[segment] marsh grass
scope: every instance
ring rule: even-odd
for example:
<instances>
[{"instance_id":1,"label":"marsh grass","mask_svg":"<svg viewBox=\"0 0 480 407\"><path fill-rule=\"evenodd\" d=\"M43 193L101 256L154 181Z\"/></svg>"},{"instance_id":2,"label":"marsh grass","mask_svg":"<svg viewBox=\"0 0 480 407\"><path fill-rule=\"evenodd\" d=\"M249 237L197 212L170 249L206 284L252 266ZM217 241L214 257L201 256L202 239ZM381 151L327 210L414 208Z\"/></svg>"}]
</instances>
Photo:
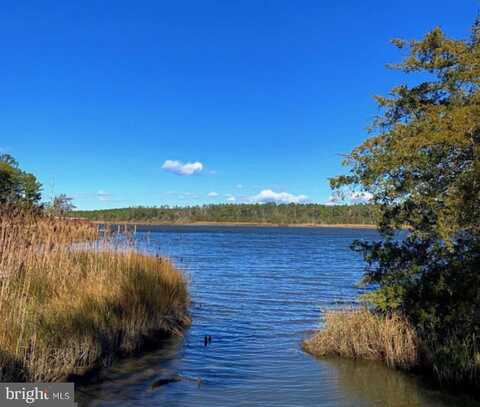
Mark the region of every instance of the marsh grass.
<instances>
[{"instance_id":1,"label":"marsh grass","mask_svg":"<svg viewBox=\"0 0 480 407\"><path fill-rule=\"evenodd\" d=\"M395 314L386 316L377 314L365 308L326 311L324 326L302 344L305 351L317 357L337 356L354 359L378 360L384 362L389 367L426 373L426 376L440 384L467 391L479 395L480 375L480 351L478 338L474 336L466 337L451 332L446 334L441 338L427 337L420 338L411 325L405 318Z\"/></svg>"},{"instance_id":2,"label":"marsh grass","mask_svg":"<svg viewBox=\"0 0 480 407\"><path fill-rule=\"evenodd\" d=\"M438 382L449 385L453 385L457 388L472 390L480 397L480 392L479 388L480 382L480 350L477 339L474 334L468 337L449 334L446 339L441 342L437 340L428 342L423 348L421 361L421 365L429 367Z\"/></svg>"},{"instance_id":3,"label":"marsh grass","mask_svg":"<svg viewBox=\"0 0 480 407\"><path fill-rule=\"evenodd\" d=\"M0 381L50 381L61 380L73 374L80 374L92 368L109 365L116 355L131 353L141 348L144 343L164 334L181 334L183 327L189 323L187 283L183 275L169 260L139 253L125 242L120 246L110 243L107 238L100 244L78 245L78 242L97 241L97 230L92 224L45 217L30 212L2 209L0 213L0 316L2 323L0 327Z\"/></svg>"},{"instance_id":4,"label":"marsh grass","mask_svg":"<svg viewBox=\"0 0 480 407\"><path fill-rule=\"evenodd\" d=\"M353 309L329 311L325 313L325 326L302 344L305 350L315 356L338 356L356 359L367 359L384 361L388 366L409 369L415 366L418 360L418 350L416 334L408 322L402 317L395 315L384 317L377 316L365 308L360 309Z\"/></svg>"}]
</instances>

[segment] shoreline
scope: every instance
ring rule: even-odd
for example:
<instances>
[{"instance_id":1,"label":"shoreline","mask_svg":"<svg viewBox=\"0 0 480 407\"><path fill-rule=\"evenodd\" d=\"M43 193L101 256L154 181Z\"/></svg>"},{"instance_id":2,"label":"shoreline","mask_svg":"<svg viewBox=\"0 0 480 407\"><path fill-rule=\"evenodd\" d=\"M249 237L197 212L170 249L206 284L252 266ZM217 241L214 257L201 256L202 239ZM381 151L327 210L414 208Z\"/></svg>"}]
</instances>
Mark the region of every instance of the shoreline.
<instances>
[{"instance_id":1,"label":"shoreline","mask_svg":"<svg viewBox=\"0 0 480 407\"><path fill-rule=\"evenodd\" d=\"M118 225L157 226L189 226L193 227L210 226L250 227L282 228L335 228L370 229L376 229L378 226L371 224L315 224L311 223L303 224L288 224L266 223L244 222L190 222L180 223L170 222L126 221L107 221L96 220L92 221L88 221L94 224Z\"/></svg>"}]
</instances>

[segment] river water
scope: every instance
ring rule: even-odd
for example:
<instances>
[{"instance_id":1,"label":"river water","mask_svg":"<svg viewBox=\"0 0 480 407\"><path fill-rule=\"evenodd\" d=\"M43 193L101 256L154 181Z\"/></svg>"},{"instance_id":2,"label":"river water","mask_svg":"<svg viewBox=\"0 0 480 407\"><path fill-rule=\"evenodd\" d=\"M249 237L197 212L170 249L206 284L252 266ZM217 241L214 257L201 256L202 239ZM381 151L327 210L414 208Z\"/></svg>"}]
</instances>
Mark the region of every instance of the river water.
<instances>
[{"instance_id":1,"label":"river water","mask_svg":"<svg viewBox=\"0 0 480 407\"><path fill-rule=\"evenodd\" d=\"M120 361L102 373L102 382L78 388L77 397L81 406L222 406L391 406L461 406L476 405L473 401L438 390L416 377L388 369L379 363L332 359L316 359L302 352L300 344L321 322L321 310L352 304L359 292L355 285L361 275L363 263L360 257L348 248L354 239L374 239L377 233L373 230L337 228L292 228L155 226L139 228L136 239L140 247L154 253L169 256L185 271L190 281L192 325L183 338L172 338L164 341L158 350ZM183 380L159 386L161 380L179 375ZM204 336L211 336L211 342L205 347Z\"/></svg>"}]
</instances>

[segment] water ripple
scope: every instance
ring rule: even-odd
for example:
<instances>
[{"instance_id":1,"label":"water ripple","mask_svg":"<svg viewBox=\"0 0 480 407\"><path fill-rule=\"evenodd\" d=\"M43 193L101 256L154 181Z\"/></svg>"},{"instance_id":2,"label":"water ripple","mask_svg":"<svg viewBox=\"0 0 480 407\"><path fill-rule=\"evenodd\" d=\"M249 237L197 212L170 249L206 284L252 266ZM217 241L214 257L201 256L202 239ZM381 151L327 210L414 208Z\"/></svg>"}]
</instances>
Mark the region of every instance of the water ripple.
<instances>
[{"instance_id":1,"label":"water ripple","mask_svg":"<svg viewBox=\"0 0 480 407\"><path fill-rule=\"evenodd\" d=\"M372 239L376 237L375 231L361 229L183 227L140 227L137 239L139 247L157 254L170 256L190 277L193 324L184 339L173 338L164 342L160 350L139 358L122 361L105 372L106 381L81 389L81 404L92 406L256 406L439 406L466 404L444 394L426 388L411 377L389 370L378 364L343 361L315 360L299 350L299 344L321 320L321 309L352 305L360 290L354 287L362 272L363 261L348 248L354 239ZM187 379L152 390L152 382L173 374L178 374ZM212 335L212 344L204 346L204 335ZM202 378L202 384L196 384L196 378Z\"/></svg>"}]
</instances>

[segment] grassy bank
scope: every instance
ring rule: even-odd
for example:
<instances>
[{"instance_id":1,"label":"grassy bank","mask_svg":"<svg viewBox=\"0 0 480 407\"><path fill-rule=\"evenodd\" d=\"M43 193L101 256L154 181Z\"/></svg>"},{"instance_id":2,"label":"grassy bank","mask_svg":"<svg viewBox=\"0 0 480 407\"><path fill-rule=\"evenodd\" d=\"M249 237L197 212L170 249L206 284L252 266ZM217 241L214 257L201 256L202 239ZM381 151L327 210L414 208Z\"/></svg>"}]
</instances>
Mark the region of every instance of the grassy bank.
<instances>
[{"instance_id":1,"label":"grassy bank","mask_svg":"<svg viewBox=\"0 0 480 407\"><path fill-rule=\"evenodd\" d=\"M378 315L365 309L353 309L325 312L325 325L310 338L303 342L303 347L305 351L317 357L326 357L335 356L356 359L366 359L383 361L389 367L426 373L440 384L450 385L477 393L480 382L480 350L476 345L476 337L466 338L458 338L453 333L440 339L420 339L411 324L404 318L394 314L387 316Z\"/></svg>"},{"instance_id":2,"label":"grassy bank","mask_svg":"<svg viewBox=\"0 0 480 407\"><path fill-rule=\"evenodd\" d=\"M312 337L304 342L303 346L306 351L316 356L338 356L356 359L368 359L384 361L388 366L409 369L415 366L418 361L417 339L415 333L406 320L395 315L384 318L378 317L366 309L352 310L329 311L325 315L325 326Z\"/></svg>"},{"instance_id":3,"label":"grassy bank","mask_svg":"<svg viewBox=\"0 0 480 407\"><path fill-rule=\"evenodd\" d=\"M96 227L85 223L78 223L4 210L0 215L0 317L3 322L0 327L0 381L51 381L64 379L72 374L80 374L92 368L109 365L117 354L127 354L140 349L144 342L163 334L180 334L183 326L189 322L187 311L188 301L186 282L183 276L168 260L140 254L124 245L116 246L107 241L100 245L78 246L79 241L96 239Z\"/></svg>"}]
</instances>

